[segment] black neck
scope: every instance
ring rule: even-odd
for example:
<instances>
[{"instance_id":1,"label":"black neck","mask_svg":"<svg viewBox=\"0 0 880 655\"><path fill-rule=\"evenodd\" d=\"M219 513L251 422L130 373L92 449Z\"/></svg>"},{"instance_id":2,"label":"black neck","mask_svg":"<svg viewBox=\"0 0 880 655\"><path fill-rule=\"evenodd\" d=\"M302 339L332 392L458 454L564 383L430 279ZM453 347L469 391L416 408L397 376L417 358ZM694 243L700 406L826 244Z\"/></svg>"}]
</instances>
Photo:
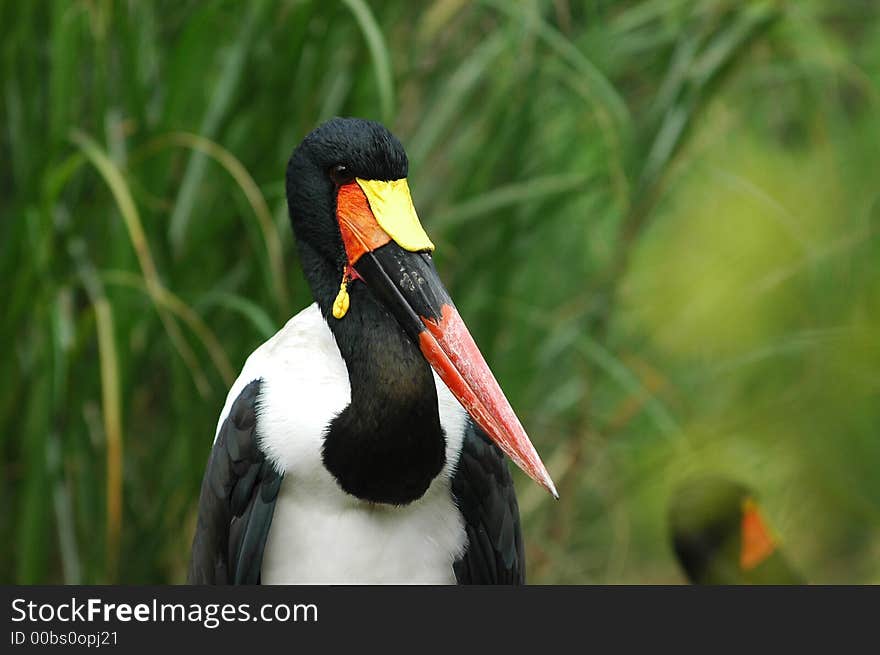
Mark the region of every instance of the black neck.
<instances>
[{"instance_id":1,"label":"black neck","mask_svg":"<svg viewBox=\"0 0 880 655\"><path fill-rule=\"evenodd\" d=\"M396 319L381 306L360 280L349 284L350 307L343 319L335 319L330 311L341 280L330 283L334 271L324 271L319 280L310 275L319 264L314 261L305 266L316 299L332 331L348 371L351 390L351 403L331 423L324 440L323 463L345 491L367 501L401 505L420 498L445 464L445 438L440 424L435 382L430 367L418 348L402 329Z\"/></svg>"}]
</instances>

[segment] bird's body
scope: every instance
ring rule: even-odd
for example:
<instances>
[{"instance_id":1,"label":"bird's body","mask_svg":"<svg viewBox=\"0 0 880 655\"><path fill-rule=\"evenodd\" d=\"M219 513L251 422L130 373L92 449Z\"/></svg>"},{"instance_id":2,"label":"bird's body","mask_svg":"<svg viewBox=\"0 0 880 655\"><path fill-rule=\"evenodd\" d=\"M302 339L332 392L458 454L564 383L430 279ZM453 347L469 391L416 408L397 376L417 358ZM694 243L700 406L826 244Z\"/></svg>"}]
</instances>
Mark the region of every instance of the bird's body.
<instances>
[{"instance_id":1,"label":"bird's body","mask_svg":"<svg viewBox=\"0 0 880 655\"><path fill-rule=\"evenodd\" d=\"M452 564L465 550L464 522L451 494L451 479L461 448L467 414L442 382L435 375L441 424L446 436L446 464L419 501L401 507L364 501L344 492L322 464L321 452L326 425L350 403L350 386L346 367L333 336L315 304L293 317L286 326L251 355L230 392L217 429L218 433L236 397L251 380L262 379L257 421L260 446L288 483L282 482L276 503L272 530L266 543L261 580L267 584L304 583L327 584L352 583L454 583Z\"/></svg>"},{"instance_id":2,"label":"bird's body","mask_svg":"<svg viewBox=\"0 0 880 655\"><path fill-rule=\"evenodd\" d=\"M382 125L355 119L334 119L310 134L292 154L287 173L288 203L302 266L316 300L248 358L221 412L203 482L189 578L192 583L523 583L525 566L515 491L502 451L553 494L552 481L478 350L434 269L431 244L418 222L406 182L407 160L399 143Z\"/></svg>"}]
</instances>

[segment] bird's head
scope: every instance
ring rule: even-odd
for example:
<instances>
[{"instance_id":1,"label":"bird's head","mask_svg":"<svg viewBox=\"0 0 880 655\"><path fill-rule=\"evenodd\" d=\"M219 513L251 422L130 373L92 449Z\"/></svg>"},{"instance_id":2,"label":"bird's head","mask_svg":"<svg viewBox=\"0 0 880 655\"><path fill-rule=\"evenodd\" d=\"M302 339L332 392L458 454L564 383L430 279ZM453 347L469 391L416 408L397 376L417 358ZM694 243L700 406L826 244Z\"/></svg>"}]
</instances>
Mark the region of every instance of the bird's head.
<instances>
[{"instance_id":1,"label":"bird's head","mask_svg":"<svg viewBox=\"0 0 880 655\"><path fill-rule=\"evenodd\" d=\"M669 517L673 547L679 560L690 578L697 581L711 580L735 583L748 578L749 574L766 561L776 551L777 542L766 523L754 497L744 485L721 477L704 476L690 479L679 486L671 499Z\"/></svg>"},{"instance_id":2,"label":"bird's head","mask_svg":"<svg viewBox=\"0 0 880 655\"><path fill-rule=\"evenodd\" d=\"M288 163L286 182L288 203L292 226L299 245L313 249L325 264L336 267L341 277L349 263L342 237L343 222L338 213L340 192L343 196L343 205L348 194L365 182L386 183L396 180L405 180L408 172L408 160L402 145L386 128L376 122L352 118L334 118L309 133L295 150Z\"/></svg>"},{"instance_id":3,"label":"bird's head","mask_svg":"<svg viewBox=\"0 0 880 655\"><path fill-rule=\"evenodd\" d=\"M305 273L319 307L328 322L345 321L350 309L352 285L362 285L397 321L444 383L490 438L528 475L556 496L552 480L454 306L434 267L432 256L434 247L417 218L407 181L408 161L401 143L383 125L362 119L334 118L311 132L295 150L288 164L286 182L289 211Z\"/></svg>"}]
</instances>

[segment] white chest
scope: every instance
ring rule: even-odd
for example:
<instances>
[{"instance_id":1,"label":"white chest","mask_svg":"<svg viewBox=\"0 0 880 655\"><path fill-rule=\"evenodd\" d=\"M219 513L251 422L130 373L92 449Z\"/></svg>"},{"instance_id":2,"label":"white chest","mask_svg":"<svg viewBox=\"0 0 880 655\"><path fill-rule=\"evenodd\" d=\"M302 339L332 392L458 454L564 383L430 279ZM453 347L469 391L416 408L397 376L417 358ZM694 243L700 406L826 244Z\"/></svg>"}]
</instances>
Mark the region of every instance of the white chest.
<instances>
[{"instance_id":1,"label":"white chest","mask_svg":"<svg viewBox=\"0 0 880 655\"><path fill-rule=\"evenodd\" d=\"M373 505L339 496L330 502L321 502L291 481L285 480L277 502L272 527L263 560L262 581L267 584L449 584L455 582L452 565L464 546L464 530L461 517L450 496L447 484L435 484L423 498L405 507Z\"/></svg>"}]
</instances>

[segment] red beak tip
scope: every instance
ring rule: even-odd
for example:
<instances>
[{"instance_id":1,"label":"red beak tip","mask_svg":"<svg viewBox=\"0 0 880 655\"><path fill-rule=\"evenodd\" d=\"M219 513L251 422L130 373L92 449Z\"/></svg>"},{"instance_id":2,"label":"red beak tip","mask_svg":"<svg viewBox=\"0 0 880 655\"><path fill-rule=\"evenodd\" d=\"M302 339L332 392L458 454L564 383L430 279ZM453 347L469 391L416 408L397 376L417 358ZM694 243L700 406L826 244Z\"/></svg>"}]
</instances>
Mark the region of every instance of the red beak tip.
<instances>
[{"instance_id":1,"label":"red beak tip","mask_svg":"<svg viewBox=\"0 0 880 655\"><path fill-rule=\"evenodd\" d=\"M544 487L548 490L555 500L559 500L559 494L551 478L547 476L544 482Z\"/></svg>"}]
</instances>

